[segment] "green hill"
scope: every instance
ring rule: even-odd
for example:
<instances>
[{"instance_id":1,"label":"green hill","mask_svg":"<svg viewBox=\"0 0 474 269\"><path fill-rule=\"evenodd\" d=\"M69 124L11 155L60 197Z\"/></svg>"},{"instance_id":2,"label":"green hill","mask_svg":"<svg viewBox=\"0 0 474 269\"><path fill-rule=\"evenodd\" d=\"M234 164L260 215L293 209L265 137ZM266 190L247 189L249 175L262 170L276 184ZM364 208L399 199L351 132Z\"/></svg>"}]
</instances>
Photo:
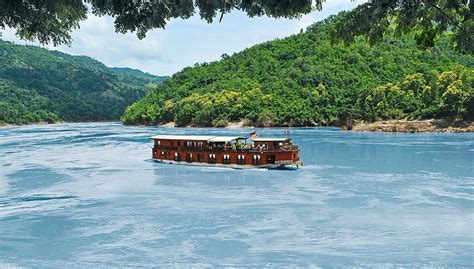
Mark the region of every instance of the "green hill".
<instances>
[{"instance_id":1,"label":"green hill","mask_svg":"<svg viewBox=\"0 0 474 269\"><path fill-rule=\"evenodd\" d=\"M154 76L134 69L110 68L91 58L83 56L74 56L33 46L16 45L10 42L0 40L0 124L23 124L39 122L72 121L88 121L117 120L123 112L126 106L143 97L167 78Z\"/></svg>"},{"instance_id":2,"label":"green hill","mask_svg":"<svg viewBox=\"0 0 474 269\"><path fill-rule=\"evenodd\" d=\"M173 121L180 126L223 126L229 121L243 121L247 124L261 126L303 126L336 124L342 121L359 120L371 121L388 118L470 117L472 113L474 55L462 55L453 50L448 39L442 36L436 46L430 49L423 50L417 47L411 36L396 38L388 34L382 42L372 47L361 38L350 46L331 43L331 35L336 20L344 19L344 13L309 27L305 32L282 39L262 43L230 56L224 54L221 60L185 68L174 75L141 100L128 107L121 119L125 124L161 124Z\"/></svg>"}]
</instances>

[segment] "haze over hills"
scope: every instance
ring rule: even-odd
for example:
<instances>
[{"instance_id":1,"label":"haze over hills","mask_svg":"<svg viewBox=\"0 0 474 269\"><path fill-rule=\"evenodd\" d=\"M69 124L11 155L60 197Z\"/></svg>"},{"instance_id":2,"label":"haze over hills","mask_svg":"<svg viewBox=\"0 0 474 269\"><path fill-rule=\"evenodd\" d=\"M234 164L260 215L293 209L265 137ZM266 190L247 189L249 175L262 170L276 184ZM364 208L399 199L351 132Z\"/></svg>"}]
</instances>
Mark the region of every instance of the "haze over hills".
<instances>
[{"instance_id":1,"label":"haze over hills","mask_svg":"<svg viewBox=\"0 0 474 269\"><path fill-rule=\"evenodd\" d=\"M329 125L343 121L360 120L373 121L381 119L456 118L473 118L474 56L469 54L462 55L455 51L446 37L441 37L434 48L419 49L410 35L400 38L387 34L381 43L371 46L361 38L349 46L330 43L335 21L344 19L345 12L309 27L307 31L283 39L266 42L252 47L231 56L223 55L221 60L185 68L160 85L143 99L128 107L121 119L125 124L162 124L173 121L179 126L224 126L230 121L243 121L247 124L259 126L296 126Z\"/></svg>"},{"instance_id":2,"label":"haze over hills","mask_svg":"<svg viewBox=\"0 0 474 269\"><path fill-rule=\"evenodd\" d=\"M127 68L109 68L102 63L86 56L75 56L34 46L16 45L10 42L0 40L0 124L23 124L39 122L74 121L90 121L117 120L123 112L126 106L143 97L160 83L168 78L156 76L133 69Z\"/></svg>"}]
</instances>

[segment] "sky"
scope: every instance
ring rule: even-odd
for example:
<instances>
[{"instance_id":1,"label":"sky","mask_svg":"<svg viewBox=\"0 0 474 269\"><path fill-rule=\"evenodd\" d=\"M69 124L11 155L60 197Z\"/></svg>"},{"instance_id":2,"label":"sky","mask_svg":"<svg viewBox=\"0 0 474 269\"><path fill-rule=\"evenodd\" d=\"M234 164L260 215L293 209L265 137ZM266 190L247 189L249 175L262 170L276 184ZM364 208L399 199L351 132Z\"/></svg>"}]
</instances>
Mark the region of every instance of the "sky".
<instances>
[{"instance_id":1,"label":"sky","mask_svg":"<svg viewBox=\"0 0 474 269\"><path fill-rule=\"evenodd\" d=\"M170 21L165 29L156 29L148 32L147 37L141 40L133 33L121 34L114 31L113 18L107 16L99 17L90 14L86 20L80 23L80 29L76 29L71 33L73 40L71 46L63 45L56 47L49 45L43 47L75 55L86 55L102 62L111 67L128 67L137 69L157 75L171 75L185 67L200 63L218 60L223 53L232 54L262 42L295 34L313 23L324 19L343 10L350 10L365 1L359 0L354 1L346 0L333 0L323 3L323 11L315 11L300 18L291 20L282 18L278 19L267 17L249 18L244 12L236 11L224 15L222 22L217 18L213 23L209 24L196 15L187 20L177 19ZM2 39L20 44L41 45L36 42L27 42L19 39L15 34L15 29L8 29L2 30L3 35Z\"/></svg>"}]
</instances>

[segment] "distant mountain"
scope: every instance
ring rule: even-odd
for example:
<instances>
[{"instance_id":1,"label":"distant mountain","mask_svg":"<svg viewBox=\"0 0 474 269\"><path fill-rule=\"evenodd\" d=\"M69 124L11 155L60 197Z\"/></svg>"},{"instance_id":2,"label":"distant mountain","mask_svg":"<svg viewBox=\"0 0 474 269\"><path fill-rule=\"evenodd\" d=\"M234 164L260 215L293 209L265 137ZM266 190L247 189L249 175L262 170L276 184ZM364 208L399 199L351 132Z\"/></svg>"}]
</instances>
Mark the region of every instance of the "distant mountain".
<instances>
[{"instance_id":1,"label":"distant mountain","mask_svg":"<svg viewBox=\"0 0 474 269\"><path fill-rule=\"evenodd\" d=\"M143 99L128 107L121 119L125 124L161 124L173 121L180 126L223 126L230 121L242 121L246 124L260 126L300 126L331 125L353 120L375 121L381 119L448 117L473 117L474 55L456 53L448 37L440 37L435 47L426 50L418 48L411 35L400 38L387 33L383 41L373 46L367 43L365 39L359 37L350 47L331 42L336 20L344 20L345 12L311 26L305 32L254 46L230 56L224 53L221 60L187 67L175 74Z\"/></svg>"},{"instance_id":2,"label":"distant mountain","mask_svg":"<svg viewBox=\"0 0 474 269\"><path fill-rule=\"evenodd\" d=\"M139 83L143 80L149 81L149 83L155 84L155 86L163 82L169 78L168 76L156 76L146 72L141 71L141 70L124 67L114 67L110 68L110 70L118 75L122 82L131 83L129 84Z\"/></svg>"},{"instance_id":3,"label":"distant mountain","mask_svg":"<svg viewBox=\"0 0 474 269\"><path fill-rule=\"evenodd\" d=\"M109 68L102 63L89 57L69 55L58 51L52 51L35 46L17 45L0 39L0 124L25 124L39 122L72 121L89 121L118 120L126 106L143 97L167 78L153 75L129 68Z\"/></svg>"}]
</instances>

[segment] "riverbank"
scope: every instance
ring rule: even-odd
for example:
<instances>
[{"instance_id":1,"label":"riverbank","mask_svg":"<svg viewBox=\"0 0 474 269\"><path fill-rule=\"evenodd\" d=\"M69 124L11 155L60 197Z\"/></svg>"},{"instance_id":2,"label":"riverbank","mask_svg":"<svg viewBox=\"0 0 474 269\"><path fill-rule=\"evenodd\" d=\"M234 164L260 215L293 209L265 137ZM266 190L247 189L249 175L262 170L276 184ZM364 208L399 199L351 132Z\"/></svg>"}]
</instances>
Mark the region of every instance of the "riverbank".
<instances>
[{"instance_id":1,"label":"riverbank","mask_svg":"<svg viewBox=\"0 0 474 269\"><path fill-rule=\"evenodd\" d=\"M474 132L474 122L470 121L449 121L445 119L432 119L428 120L396 120L380 121L371 123L365 122L356 122L350 125L332 126L333 127L339 127L343 130L347 131L366 132L403 132L407 133L430 132L457 133ZM229 122L226 127L213 127L216 128L226 128L230 129L243 128L254 128L257 126L251 126L245 125L245 122L241 121ZM169 128L181 128L176 126L174 122L170 122L159 126ZM49 123L43 122L41 123L27 124L30 125L39 125L62 124L69 123L67 122L63 122ZM9 127L22 126L22 125L7 124L5 125L0 125L0 128L5 128ZM268 128L287 128L287 126L274 126ZM186 126L186 128L201 128L198 126ZM92 123L90 122L74 122L77 123ZM305 126L308 127L319 127L317 126ZM100 121L103 122L111 122L109 121Z\"/></svg>"},{"instance_id":2,"label":"riverbank","mask_svg":"<svg viewBox=\"0 0 474 269\"><path fill-rule=\"evenodd\" d=\"M382 121L371 123L360 122L353 125L352 128L343 127L343 129L355 131L370 132L407 132L411 133L424 132L434 132L457 133L474 132L474 122L468 121L449 121L445 119L431 119L429 120L396 120Z\"/></svg>"},{"instance_id":3,"label":"riverbank","mask_svg":"<svg viewBox=\"0 0 474 269\"><path fill-rule=\"evenodd\" d=\"M55 123L45 123L41 122L41 123L22 124L0 124L0 128L4 128L15 127L24 126L41 125L47 125L56 124L60 124L59 122Z\"/></svg>"},{"instance_id":4,"label":"riverbank","mask_svg":"<svg viewBox=\"0 0 474 269\"><path fill-rule=\"evenodd\" d=\"M0 128L16 127L27 126L33 126L37 125L38 126L57 125L72 123L81 124L81 123L85 124L90 123L108 123L112 122L121 123L118 121L84 121L76 122L62 121L59 121L55 122L39 122L24 124L9 124L11 123L5 124L0 124Z\"/></svg>"},{"instance_id":5,"label":"riverbank","mask_svg":"<svg viewBox=\"0 0 474 269\"><path fill-rule=\"evenodd\" d=\"M357 122L350 125L332 126L335 127L339 127L343 130L362 132L403 132L407 133L428 132L440 132L453 133L474 132L474 122L468 121L451 121L444 119L432 119L428 120L396 120L380 121L371 123L365 122ZM238 128L246 128L244 127L252 128L257 126L247 126L243 121L237 122L231 122L224 127L218 127L221 128L227 128L231 129ZM159 126L171 128L178 128L173 121ZM273 126L272 128L285 128L288 126ZM198 127L200 126L186 126L186 128L191 128ZM305 126L308 127L318 127L316 126ZM297 128L302 126L293 126Z\"/></svg>"}]
</instances>

